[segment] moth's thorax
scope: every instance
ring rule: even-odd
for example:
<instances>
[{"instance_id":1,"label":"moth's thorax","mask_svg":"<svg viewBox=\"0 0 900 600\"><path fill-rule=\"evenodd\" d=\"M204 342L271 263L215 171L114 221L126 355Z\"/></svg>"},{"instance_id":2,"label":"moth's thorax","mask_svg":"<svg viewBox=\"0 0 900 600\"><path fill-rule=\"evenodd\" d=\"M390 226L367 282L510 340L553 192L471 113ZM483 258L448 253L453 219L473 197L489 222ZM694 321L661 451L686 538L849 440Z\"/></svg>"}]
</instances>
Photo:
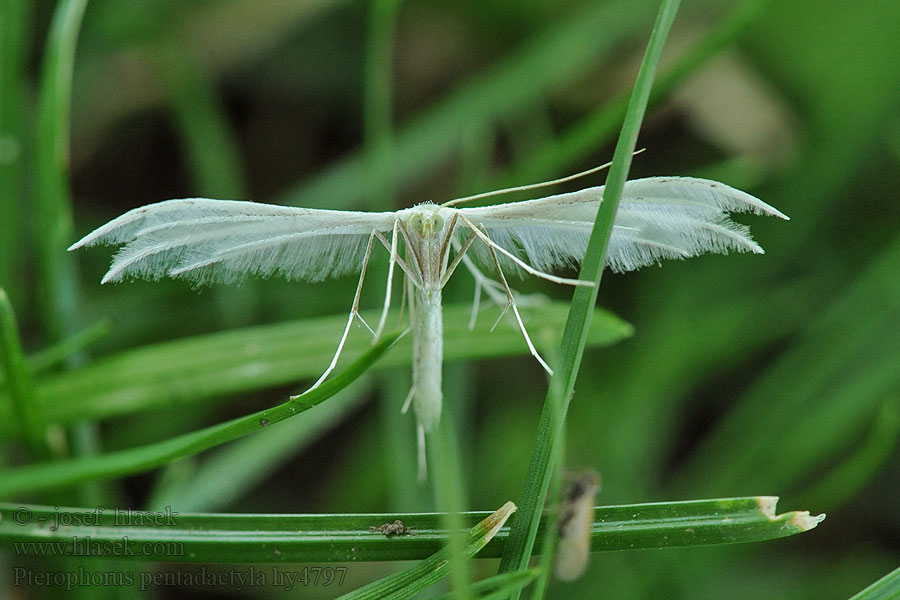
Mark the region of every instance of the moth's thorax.
<instances>
[{"instance_id":1,"label":"moth's thorax","mask_svg":"<svg viewBox=\"0 0 900 600\"><path fill-rule=\"evenodd\" d=\"M440 206L429 202L425 202L405 210L402 218L408 231L420 240L426 241L433 240L441 241L446 235L446 231L452 220L454 209Z\"/></svg>"},{"instance_id":2,"label":"moth's thorax","mask_svg":"<svg viewBox=\"0 0 900 600\"><path fill-rule=\"evenodd\" d=\"M417 205L404 211L401 218L407 234L406 240L409 245L409 251L414 255L413 266L420 274L423 287L427 289L440 288L441 273L449 250L449 230L453 225L454 209L440 206L429 202Z\"/></svg>"}]
</instances>

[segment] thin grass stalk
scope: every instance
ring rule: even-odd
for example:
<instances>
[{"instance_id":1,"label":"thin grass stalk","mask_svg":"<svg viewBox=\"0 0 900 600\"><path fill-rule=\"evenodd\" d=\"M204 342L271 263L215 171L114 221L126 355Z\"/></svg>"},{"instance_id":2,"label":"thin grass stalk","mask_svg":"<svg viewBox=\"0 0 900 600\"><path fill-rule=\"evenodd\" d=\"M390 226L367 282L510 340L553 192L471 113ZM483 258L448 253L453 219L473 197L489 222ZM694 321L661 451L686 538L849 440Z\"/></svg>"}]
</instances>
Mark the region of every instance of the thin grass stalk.
<instances>
[{"instance_id":1,"label":"thin grass stalk","mask_svg":"<svg viewBox=\"0 0 900 600\"><path fill-rule=\"evenodd\" d=\"M448 531L447 546L451 567L450 578L454 600L469 600L472 596L470 588L472 579L471 572L465 552L465 524L461 513L466 509L466 501L456 429L452 411L448 410L442 416L438 426L429 436L433 457L431 463L433 467L434 494L439 510L443 511L442 526Z\"/></svg>"},{"instance_id":2,"label":"thin grass stalk","mask_svg":"<svg viewBox=\"0 0 900 600\"><path fill-rule=\"evenodd\" d=\"M74 259L64 251L73 239L72 205L68 183L71 98L75 51L79 32L87 0L62 0L55 9L42 66L37 115L35 206L34 238L39 268L41 321L50 340L61 340L77 332L78 308L78 289Z\"/></svg>"},{"instance_id":3,"label":"thin grass stalk","mask_svg":"<svg viewBox=\"0 0 900 600\"><path fill-rule=\"evenodd\" d=\"M533 549L542 507L546 498L568 407L584 348L592 309L596 302L608 243L618 204L627 176L641 123L646 109L655 73L664 44L680 4L679 0L663 0L639 73L615 151L604 193L579 276L583 280L594 281L593 287L580 287L575 290L561 346L561 361L551 380L522 494L519 515L512 524L510 535L499 569L501 573L526 569ZM516 599L520 596L518 592L511 597Z\"/></svg>"},{"instance_id":4,"label":"thin grass stalk","mask_svg":"<svg viewBox=\"0 0 900 600\"><path fill-rule=\"evenodd\" d=\"M25 206L26 115L25 108L27 85L28 34L32 15L32 2L28 0L0 0L0 80L0 216L0 288L5 289L15 304L23 291L21 284L21 219Z\"/></svg>"},{"instance_id":5,"label":"thin grass stalk","mask_svg":"<svg viewBox=\"0 0 900 600\"><path fill-rule=\"evenodd\" d=\"M30 369L23 352L16 319L12 305L4 289L0 288L0 363L5 373L7 386L15 418L18 422L18 427L13 427L21 432L32 457L36 459L47 459L50 455L44 432L45 427L38 407L35 401L35 395Z\"/></svg>"},{"instance_id":6,"label":"thin grass stalk","mask_svg":"<svg viewBox=\"0 0 900 600\"><path fill-rule=\"evenodd\" d=\"M364 145L368 192L363 200L368 210L385 210L390 204L396 192L391 175L391 165L394 158L393 108L393 76L394 40L401 0L376 0L370 3L364 78Z\"/></svg>"},{"instance_id":7,"label":"thin grass stalk","mask_svg":"<svg viewBox=\"0 0 900 600\"><path fill-rule=\"evenodd\" d=\"M893 600L900 597L900 567L891 572L853 596L848 600Z\"/></svg>"}]
</instances>

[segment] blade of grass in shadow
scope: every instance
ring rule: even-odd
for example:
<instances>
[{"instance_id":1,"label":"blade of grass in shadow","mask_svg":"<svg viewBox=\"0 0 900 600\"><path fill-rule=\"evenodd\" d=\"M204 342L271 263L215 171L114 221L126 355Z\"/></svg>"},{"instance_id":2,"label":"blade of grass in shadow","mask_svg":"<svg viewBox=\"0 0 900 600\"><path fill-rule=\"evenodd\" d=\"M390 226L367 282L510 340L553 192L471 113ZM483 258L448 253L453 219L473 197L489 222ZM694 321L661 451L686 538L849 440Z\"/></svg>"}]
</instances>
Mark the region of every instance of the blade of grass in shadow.
<instances>
[{"instance_id":1,"label":"blade of grass in shadow","mask_svg":"<svg viewBox=\"0 0 900 600\"><path fill-rule=\"evenodd\" d=\"M156 443L103 455L81 457L72 460L38 464L5 471L0 478L0 496L7 497L27 491L51 489L82 482L106 479L149 470L167 463L196 454L213 447L258 431L273 423L284 420L311 408L334 395L364 373L398 339L399 333L388 336L342 372L319 387L283 404L223 423Z\"/></svg>"},{"instance_id":2,"label":"blade of grass in shadow","mask_svg":"<svg viewBox=\"0 0 900 600\"><path fill-rule=\"evenodd\" d=\"M17 302L21 292L21 216L24 210L26 141L25 137L26 117L25 108L28 86L27 67L29 34L31 27L33 3L29 0L3 0L0 4L0 67L0 215L5 215L0 221L0 286Z\"/></svg>"},{"instance_id":3,"label":"blade of grass in shadow","mask_svg":"<svg viewBox=\"0 0 900 600\"><path fill-rule=\"evenodd\" d=\"M71 542L72 536L82 540L87 536L98 543L117 542L127 536L130 544L169 542L160 546L152 556L122 556L126 560L155 560L172 562L249 563L357 562L425 559L445 547L447 536L441 513L383 514L177 514L170 510L161 523L156 513L115 511L115 507L64 508L0 503L0 544L19 542ZM775 514L776 498L763 496L596 507L591 534L592 551L612 551L757 542L799 534L815 527L824 518L801 510ZM479 554L479 558L498 558L508 540L509 528L502 528ZM387 535L371 529L398 519L414 531L409 535ZM461 513L467 528L490 516L490 510ZM546 528L546 510L539 528L541 542ZM72 521L71 526L51 530L56 523ZM62 553L73 551L70 543Z\"/></svg>"},{"instance_id":4,"label":"blade of grass in shadow","mask_svg":"<svg viewBox=\"0 0 900 600\"><path fill-rule=\"evenodd\" d=\"M57 5L53 18L43 61L36 119L37 123L35 189L35 217L33 229L41 290L39 295L42 324L52 340L61 340L77 332L78 291L74 259L64 251L73 237L72 210L68 179L71 96L75 49L87 0L63 0Z\"/></svg>"},{"instance_id":5,"label":"blade of grass in shadow","mask_svg":"<svg viewBox=\"0 0 900 600\"><path fill-rule=\"evenodd\" d=\"M829 511L833 511L858 493L895 454L900 438L900 399L895 396L885 401L878 409L870 430L854 449L853 453L823 476L817 478L814 484L803 492L801 499L811 501Z\"/></svg>"},{"instance_id":6,"label":"blade of grass in shadow","mask_svg":"<svg viewBox=\"0 0 900 600\"><path fill-rule=\"evenodd\" d=\"M251 327L183 339L125 351L93 361L84 367L39 378L35 381L37 400L46 422L67 422L77 419L94 419L178 405L182 407L217 396L294 383L310 377L318 377L332 356L347 315L335 316ZM491 319L480 319L473 331L467 329L470 304L445 306L445 360L522 355L528 352L514 321L504 319L491 333ZM609 312L597 309L594 316L589 343L596 346L611 345L631 335L632 327ZM548 302L521 310L530 330L536 333L546 330L558 331L564 322L567 305L561 302ZM379 368L409 364L411 353L409 336L399 342L397 350L378 363ZM358 356L370 346L366 335L350 335L343 355L349 359ZM0 391L0 433L8 433L4 402ZM378 313L363 311L364 318L378 320Z\"/></svg>"},{"instance_id":7,"label":"blade of grass in shadow","mask_svg":"<svg viewBox=\"0 0 900 600\"><path fill-rule=\"evenodd\" d=\"M41 325L47 339L57 342L74 336L80 330L81 306L80 292L75 259L63 251L73 236L72 200L69 182L70 154L70 116L75 53L87 0L62 0L55 5L41 68L36 118L34 215L32 229L37 266L38 300L37 304ZM67 446L71 455L92 455L101 446L96 425L86 420L76 420L67 427L67 438L61 446ZM93 486L83 486L75 491L84 503L99 503L102 496L101 490ZM82 362L83 356L76 354L67 359L67 366L74 366Z\"/></svg>"},{"instance_id":8,"label":"blade of grass in shadow","mask_svg":"<svg viewBox=\"0 0 900 600\"><path fill-rule=\"evenodd\" d=\"M462 476L455 421L451 411L447 409L433 432L427 436L428 446L433 458L431 462L434 494L439 510L443 511L442 525L448 532L447 547L451 571L451 586L455 600L464 600L470 598L471 573L468 567L466 547L467 542L462 534L464 523L461 513L466 507L465 487Z\"/></svg>"},{"instance_id":9,"label":"blade of grass in shadow","mask_svg":"<svg viewBox=\"0 0 900 600\"><path fill-rule=\"evenodd\" d=\"M193 187L197 194L205 197L242 199L247 198L247 194L238 142L230 126L226 112L212 80L201 64L177 41L167 40L150 53L167 92L173 117L193 180ZM254 321L259 312L258 286L256 280L248 280L238 287L217 286L214 290L216 306L225 323L231 326L244 325Z\"/></svg>"},{"instance_id":10,"label":"blade of grass in shadow","mask_svg":"<svg viewBox=\"0 0 900 600\"><path fill-rule=\"evenodd\" d=\"M367 210L387 210L394 195L394 184L390 174L393 157L393 120L392 116L393 47L397 17L402 0L377 0L371 3L368 11L364 100L364 153L367 175L365 182L369 188L363 200Z\"/></svg>"},{"instance_id":11,"label":"blade of grass in shadow","mask_svg":"<svg viewBox=\"0 0 900 600\"><path fill-rule=\"evenodd\" d=\"M848 600L893 600L900 597L900 568L893 571L858 593Z\"/></svg>"},{"instance_id":12,"label":"blade of grass in shadow","mask_svg":"<svg viewBox=\"0 0 900 600\"><path fill-rule=\"evenodd\" d=\"M49 458L49 453L44 432L45 427L36 404L31 372L24 355L13 308L4 289L0 288L0 364L3 368L13 411L18 427L14 424L12 428L21 432L31 455L34 459Z\"/></svg>"},{"instance_id":13,"label":"blade of grass in shadow","mask_svg":"<svg viewBox=\"0 0 900 600\"><path fill-rule=\"evenodd\" d=\"M896 276L896 266L900 260L900 237L895 237L866 267L855 281L845 287L811 323L796 344L760 378L750 391L699 446L680 474L675 475L673 489L720 489L760 484L761 466L766 469L767 485L789 485L854 438L864 426L864 420L885 397L893 393L900 380L900 366L894 358L900 350L900 340L894 333L900 325L900 280ZM817 367L810 370L811 360ZM777 472L778 479L769 479Z\"/></svg>"},{"instance_id":14,"label":"blade of grass in shadow","mask_svg":"<svg viewBox=\"0 0 900 600\"><path fill-rule=\"evenodd\" d=\"M36 374L50 369L70 359L75 355L84 351L109 333L111 329L111 321L103 319L97 322L49 347L34 353L28 357L29 368Z\"/></svg>"},{"instance_id":15,"label":"blade of grass in shadow","mask_svg":"<svg viewBox=\"0 0 900 600\"><path fill-rule=\"evenodd\" d=\"M630 93L624 93L567 129L562 136L552 139L538 152L533 153L527 160L517 165L489 187L500 189L517 185L521 182L538 180L556 175L572 164L594 153L613 136L625 117L630 97ZM654 106L701 68L707 62L736 41L759 19L770 0L752 0L743 3L731 14L666 70L660 73L655 82L648 102L648 106Z\"/></svg>"},{"instance_id":16,"label":"blade of grass in shadow","mask_svg":"<svg viewBox=\"0 0 900 600\"><path fill-rule=\"evenodd\" d=\"M519 516L513 521L509 540L500 565L500 573L526 569L534 545L541 511L556 464L556 455L559 450L559 440L584 348L593 308L596 302L608 243L618 204L627 176L640 127L649 97L654 75L663 47L679 6L679 0L664 0L660 8L636 82L612 161L603 197L583 261L579 279L595 282L593 287L579 287L575 290L561 346L561 360L551 380L541 417L521 500Z\"/></svg>"},{"instance_id":17,"label":"blade of grass in shadow","mask_svg":"<svg viewBox=\"0 0 900 600\"><path fill-rule=\"evenodd\" d=\"M443 578L454 568L455 562L452 558L453 548L448 545L413 567L388 576L340 597L344 600L400 600L413 597ZM465 559L472 558L493 538L517 507L511 502L507 502L502 507L479 523L468 532L464 539L463 551Z\"/></svg>"},{"instance_id":18,"label":"blade of grass in shadow","mask_svg":"<svg viewBox=\"0 0 900 600\"><path fill-rule=\"evenodd\" d=\"M171 40L164 44L160 44L151 54L155 60L156 69L168 93L172 113L193 179L193 185L200 194L214 198L229 198L240 199L246 197L242 162L240 158L239 145L230 127L226 113L216 92L215 85L194 57L187 55L183 47Z\"/></svg>"}]
</instances>

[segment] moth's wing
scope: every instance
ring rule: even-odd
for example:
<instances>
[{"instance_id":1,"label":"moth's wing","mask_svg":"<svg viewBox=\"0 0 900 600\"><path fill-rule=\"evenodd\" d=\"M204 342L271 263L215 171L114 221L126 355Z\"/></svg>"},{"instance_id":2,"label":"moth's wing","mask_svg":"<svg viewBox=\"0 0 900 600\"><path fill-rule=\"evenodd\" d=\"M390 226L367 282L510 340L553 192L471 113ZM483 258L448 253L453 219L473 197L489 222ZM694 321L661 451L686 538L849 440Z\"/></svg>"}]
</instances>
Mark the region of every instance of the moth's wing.
<instances>
[{"instance_id":1,"label":"moth's wing","mask_svg":"<svg viewBox=\"0 0 900 600\"><path fill-rule=\"evenodd\" d=\"M617 272L628 271L669 258L685 258L708 252L748 251L762 254L762 248L752 240L748 228L729 219L730 212L748 212L787 218L784 214L749 194L714 181L683 177L655 177L628 181L624 187L607 253L607 266ZM528 201L457 210L476 225L485 227L493 240L541 270L577 265L583 258L604 189L600 186ZM482 250L479 259L486 264L490 259Z\"/></svg>"},{"instance_id":2,"label":"moth's wing","mask_svg":"<svg viewBox=\"0 0 900 600\"><path fill-rule=\"evenodd\" d=\"M202 199L168 200L134 209L102 226L71 246L70 250L101 243L125 245L114 258L102 282L117 281L129 277L157 279L167 276L183 278L201 284L217 281L234 282L249 273L264 277L275 274L291 279L319 280L359 268L368 237L373 230L386 231L391 229L396 218L394 213L375 213L308 209L237 201Z\"/></svg>"}]
</instances>

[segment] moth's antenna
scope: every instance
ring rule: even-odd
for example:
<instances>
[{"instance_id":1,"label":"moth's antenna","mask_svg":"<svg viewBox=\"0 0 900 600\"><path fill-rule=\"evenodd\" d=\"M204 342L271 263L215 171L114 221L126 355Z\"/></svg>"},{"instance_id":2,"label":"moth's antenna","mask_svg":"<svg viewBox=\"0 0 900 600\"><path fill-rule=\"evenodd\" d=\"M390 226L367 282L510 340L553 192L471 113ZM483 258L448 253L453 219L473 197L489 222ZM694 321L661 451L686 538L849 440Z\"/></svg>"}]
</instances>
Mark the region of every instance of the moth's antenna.
<instances>
[{"instance_id":1,"label":"moth's antenna","mask_svg":"<svg viewBox=\"0 0 900 600\"><path fill-rule=\"evenodd\" d=\"M448 207L464 202L515 192L524 191L546 187L566 182L589 175L609 167L611 162L606 163L592 168L585 171L570 175L554 180L486 192L460 198L454 199L442 204L441 206ZM647 148L643 148L633 152L633 156L644 152Z\"/></svg>"}]
</instances>

